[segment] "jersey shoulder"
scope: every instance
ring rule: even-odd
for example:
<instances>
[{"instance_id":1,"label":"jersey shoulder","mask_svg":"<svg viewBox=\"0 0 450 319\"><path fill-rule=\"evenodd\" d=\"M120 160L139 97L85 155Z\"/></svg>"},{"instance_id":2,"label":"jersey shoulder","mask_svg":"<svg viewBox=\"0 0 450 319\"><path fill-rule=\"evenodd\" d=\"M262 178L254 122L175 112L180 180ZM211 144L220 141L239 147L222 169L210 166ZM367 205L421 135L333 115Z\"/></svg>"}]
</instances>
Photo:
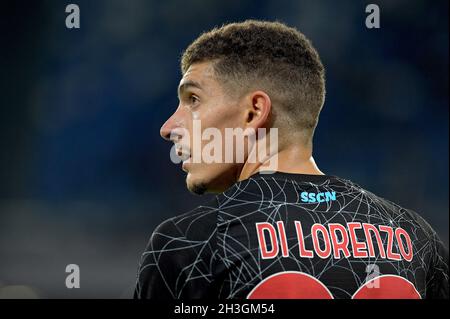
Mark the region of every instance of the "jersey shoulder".
<instances>
[{"instance_id":1,"label":"jersey shoulder","mask_svg":"<svg viewBox=\"0 0 450 319\"><path fill-rule=\"evenodd\" d=\"M156 236L162 236L166 238L181 238L194 241L207 240L211 235L216 227L217 221L217 199L215 198L185 213L166 219L156 227L152 235L152 240Z\"/></svg>"}]
</instances>

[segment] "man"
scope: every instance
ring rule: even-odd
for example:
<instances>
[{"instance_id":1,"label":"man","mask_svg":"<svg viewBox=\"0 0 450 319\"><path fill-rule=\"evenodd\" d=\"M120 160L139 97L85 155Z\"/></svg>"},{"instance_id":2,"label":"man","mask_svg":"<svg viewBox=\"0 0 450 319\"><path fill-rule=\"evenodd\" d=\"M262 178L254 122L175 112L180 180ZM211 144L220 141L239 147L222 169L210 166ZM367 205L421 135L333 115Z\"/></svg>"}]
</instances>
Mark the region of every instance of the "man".
<instances>
[{"instance_id":1,"label":"man","mask_svg":"<svg viewBox=\"0 0 450 319\"><path fill-rule=\"evenodd\" d=\"M170 299L185 298L448 298L448 254L433 229L417 214L379 197L344 179L322 173L312 158L312 138L325 97L324 68L316 51L302 33L283 24L249 20L242 23L232 23L203 34L186 49L181 60L182 77L178 90L180 102L176 111L161 128L161 136L174 142L176 152L182 157L188 190L196 193L213 192L218 194L212 202L164 222L156 228L142 257L135 293L136 298ZM244 144L240 146L237 140L225 139L229 128L240 130ZM203 135L209 129L214 129L215 145ZM212 149L218 155L214 161L205 159ZM233 161L225 161L223 153L231 152Z\"/></svg>"}]
</instances>

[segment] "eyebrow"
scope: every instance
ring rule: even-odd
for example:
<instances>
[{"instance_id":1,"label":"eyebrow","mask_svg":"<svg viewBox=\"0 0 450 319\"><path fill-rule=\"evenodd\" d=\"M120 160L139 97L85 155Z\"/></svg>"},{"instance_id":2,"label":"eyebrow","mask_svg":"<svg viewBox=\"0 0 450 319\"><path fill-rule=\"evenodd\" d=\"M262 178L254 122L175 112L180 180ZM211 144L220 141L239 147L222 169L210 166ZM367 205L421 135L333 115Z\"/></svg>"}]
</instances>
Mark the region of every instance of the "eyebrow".
<instances>
[{"instance_id":1,"label":"eyebrow","mask_svg":"<svg viewBox=\"0 0 450 319\"><path fill-rule=\"evenodd\" d=\"M203 90L200 84L197 82L190 80L188 80L179 85L178 90L178 97L180 97L183 92L184 91L190 87L193 87L198 89Z\"/></svg>"}]
</instances>

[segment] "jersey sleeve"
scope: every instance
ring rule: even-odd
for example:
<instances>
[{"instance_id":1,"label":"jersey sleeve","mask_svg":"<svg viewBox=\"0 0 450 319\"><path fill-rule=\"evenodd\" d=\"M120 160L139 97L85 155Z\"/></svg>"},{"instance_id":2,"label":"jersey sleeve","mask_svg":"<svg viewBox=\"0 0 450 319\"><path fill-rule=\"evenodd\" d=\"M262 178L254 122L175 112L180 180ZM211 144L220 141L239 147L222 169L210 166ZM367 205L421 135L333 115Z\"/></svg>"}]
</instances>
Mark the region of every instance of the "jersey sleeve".
<instances>
[{"instance_id":1,"label":"jersey sleeve","mask_svg":"<svg viewBox=\"0 0 450 319\"><path fill-rule=\"evenodd\" d=\"M214 267L216 260L216 221L214 208L208 207L200 207L188 214L167 220L155 229L141 258L134 295L135 299L152 299L159 300L207 298L215 294Z\"/></svg>"},{"instance_id":2,"label":"jersey sleeve","mask_svg":"<svg viewBox=\"0 0 450 319\"><path fill-rule=\"evenodd\" d=\"M442 242L435 233L433 236L433 241L435 249L433 256L431 265L430 270L430 275L428 281L427 294L426 292L427 299L449 299L449 256L448 251Z\"/></svg>"}]
</instances>

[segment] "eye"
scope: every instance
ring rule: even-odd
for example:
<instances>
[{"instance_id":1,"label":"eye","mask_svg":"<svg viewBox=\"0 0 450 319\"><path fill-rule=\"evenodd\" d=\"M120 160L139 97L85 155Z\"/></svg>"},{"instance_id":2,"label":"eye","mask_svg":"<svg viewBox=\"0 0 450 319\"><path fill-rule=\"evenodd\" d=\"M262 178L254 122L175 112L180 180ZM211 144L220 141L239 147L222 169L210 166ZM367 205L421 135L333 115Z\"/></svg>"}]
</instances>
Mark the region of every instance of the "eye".
<instances>
[{"instance_id":1,"label":"eye","mask_svg":"<svg viewBox=\"0 0 450 319\"><path fill-rule=\"evenodd\" d=\"M195 95L191 94L189 97L190 102L193 104L195 104L199 102L199 98Z\"/></svg>"}]
</instances>

